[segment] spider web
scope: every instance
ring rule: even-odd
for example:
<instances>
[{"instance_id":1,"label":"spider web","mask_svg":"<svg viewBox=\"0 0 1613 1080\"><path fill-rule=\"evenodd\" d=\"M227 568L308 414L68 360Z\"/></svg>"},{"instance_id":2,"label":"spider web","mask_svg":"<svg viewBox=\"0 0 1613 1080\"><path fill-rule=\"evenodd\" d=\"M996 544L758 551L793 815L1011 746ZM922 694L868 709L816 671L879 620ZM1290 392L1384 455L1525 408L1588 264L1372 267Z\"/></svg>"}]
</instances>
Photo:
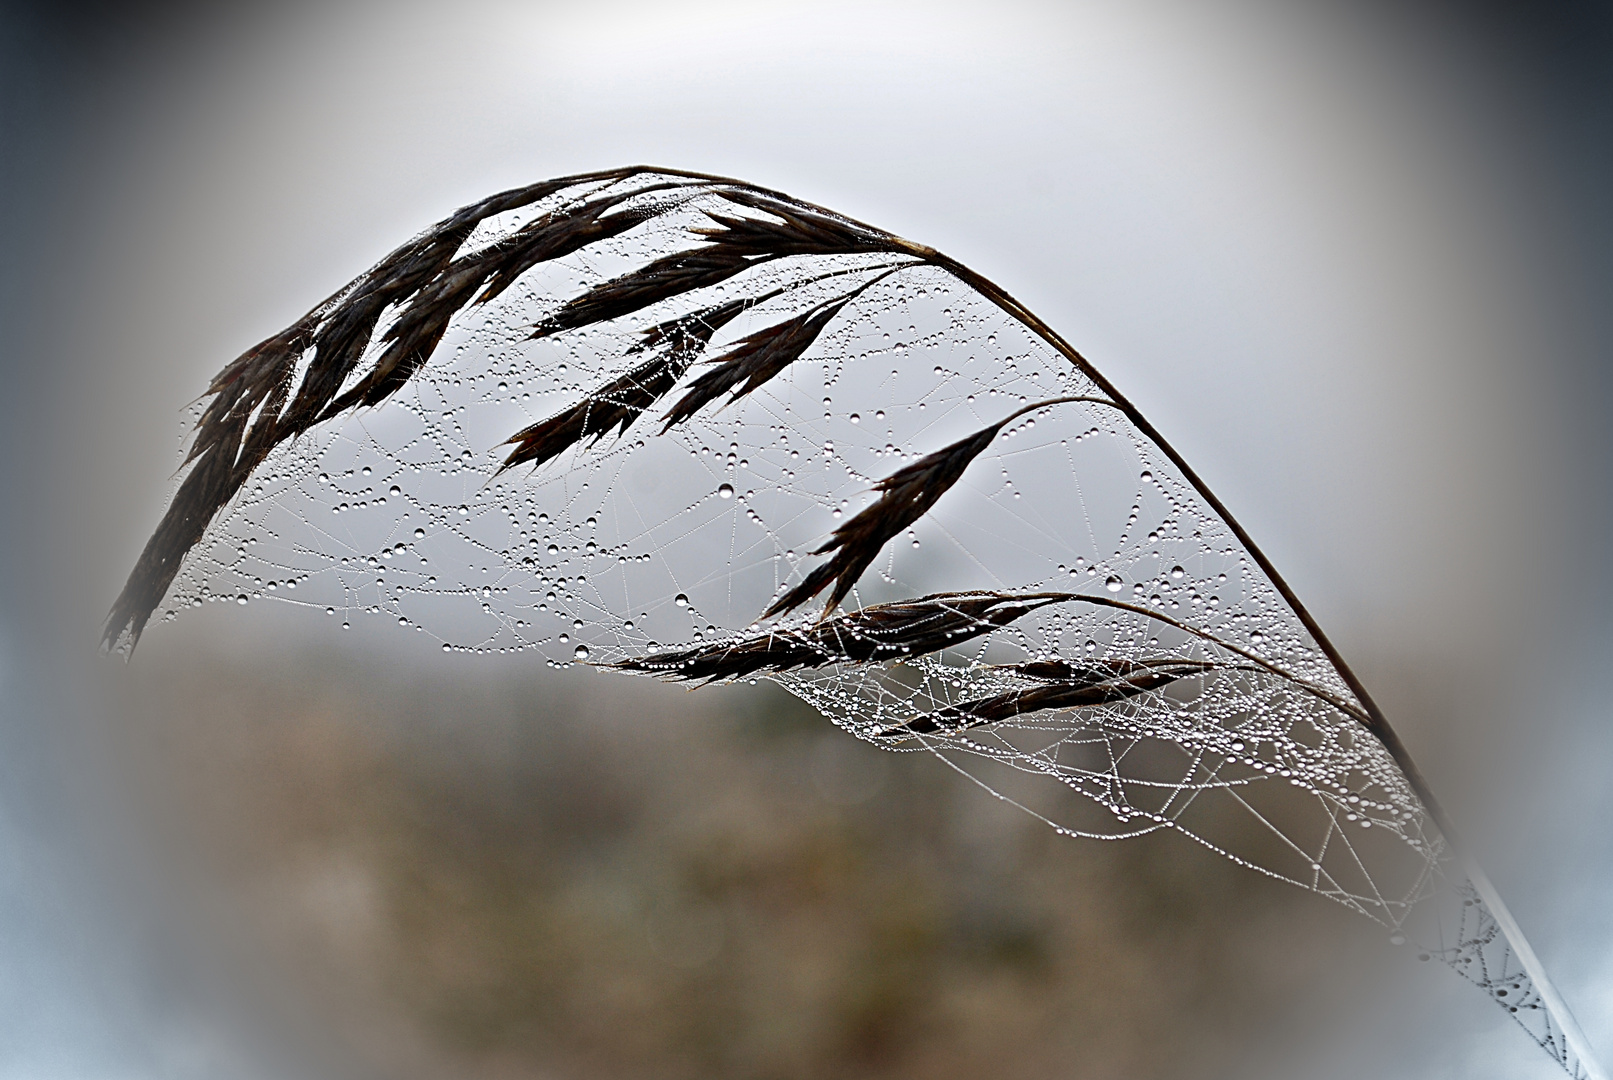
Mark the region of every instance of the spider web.
<instances>
[{"instance_id":1,"label":"spider web","mask_svg":"<svg viewBox=\"0 0 1613 1080\"><path fill-rule=\"evenodd\" d=\"M534 225L606 198L637 217L632 228L528 269L489 302L463 307L421 368L384 402L324 420L275 447L188 554L159 612L164 621L205 604L289 603L347 627L369 624L430 648L481 656L523 653L557 668L627 664L677 679L693 655L717 656L751 642L803 642L824 625L826 593L771 620L762 613L834 555L818 549L880 500L879 481L1008 419L927 512L885 538L838 610L865 613L920 598L972 628L942 647L865 658L829 649L811 667L750 669L728 677L776 682L855 736L898 752L928 752L1067 835L1113 840L1172 830L1250 868L1320 894L1419 942L1498 1001L1571 1076L1587 1075L1394 759L1361 722L1362 705L1237 539L1170 461L1091 380L1022 323L943 267L902 249L796 253L752 261L736 274L586 326L534 337L590 291L698 243L717 215L774 223L786 217L770 204L738 204L721 185L645 172L578 183L479 220L457 249L462 257L501 250ZM802 354L745 394L715 398L674 424L662 417L721 358L765 330L838 304ZM513 436L569 409L619 406L642 365L658 360L675 386L623 428L595 424L546 462L503 469ZM1022 701L1050 685L1051 664L1067 683L1108 686L1097 701L983 717L983 702ZM343 387L354 388L386 358L387 339L378 332ZM700 312L708 342L646 333ZM983 622L980 605L1041 596L1013 619ZM289 381L307 378L310 348Z\"/></svg>"}]
</instances>

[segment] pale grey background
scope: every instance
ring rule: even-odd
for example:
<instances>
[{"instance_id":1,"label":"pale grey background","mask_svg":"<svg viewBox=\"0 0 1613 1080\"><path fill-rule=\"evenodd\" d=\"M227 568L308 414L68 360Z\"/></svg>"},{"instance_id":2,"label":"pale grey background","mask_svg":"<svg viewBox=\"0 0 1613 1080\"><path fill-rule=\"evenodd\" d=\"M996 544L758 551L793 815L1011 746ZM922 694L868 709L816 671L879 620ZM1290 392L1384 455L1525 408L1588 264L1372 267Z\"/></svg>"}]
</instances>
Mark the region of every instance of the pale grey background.
<instances>
[{"instance_id":1,"label":"pale grey background","mask_svg":"<svg viewBox=\"0 0 1613 1080\"><path fill-rule=\"evenodd\" d=\"M179 412L224 360L283 325L422 225L494 189L571 172L641 161L736 175L822 203L943 249L1002 283L1098 363L1193 460L1387 698L1385 703L1604 1053L1613 1050L1613 867L1608 593L1609 181L1613 181L1613 15L1605 5L1384 6L1149 2L1133 4L326 4L220 12L180 7L5 11L5 511L0 852L0 1076L268 1075L298 1056L231 1012L226 975L149 926L139 854L123 845L76 717L92 705L78 682L103 614L160 510L176 447ZM1308 1053L1308 1076L1403 1067L1407 1076L1550 1075L1475 996L1394 989ZM244 644L326 627L240 627Z\"/></svg>"}]
</instances>

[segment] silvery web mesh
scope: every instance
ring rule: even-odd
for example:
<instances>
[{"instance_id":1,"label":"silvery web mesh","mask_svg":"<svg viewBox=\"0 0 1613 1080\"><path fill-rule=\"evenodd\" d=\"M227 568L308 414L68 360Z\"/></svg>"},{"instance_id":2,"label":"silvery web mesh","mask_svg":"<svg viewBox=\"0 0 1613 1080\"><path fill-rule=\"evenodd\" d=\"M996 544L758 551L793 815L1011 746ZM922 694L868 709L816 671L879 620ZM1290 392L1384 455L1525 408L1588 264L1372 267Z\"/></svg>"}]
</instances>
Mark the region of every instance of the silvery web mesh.
<instances>
[{"instance_id":1,"label":"silvery web mesh","mask_svg":"<svg viewBox=\"0 0 1613 1080\"><path fill-rule=\"evenodd\" d=\"M520 654L559 668L597 667L818 626L827 592L778 619L761 613L831 554L814 554L836 528L878 500L875 483L943 447L1042 401L1006 425L926 514L885 543L840 608L845 612L930 595L1060 596L968 641L920 654L745 675L775 681L853 735L896 751L927 751L1066 834L1114 840L1167 830L1342 904L1404 935L1481 985L1572 1075L1584 1075L1478 897L1451 870L1444 842L1395 761L1359 721L1360 704L1267 578L1175 466L1064 355L949 272L909 253L882 251L786 256L600 324L534 339L532 329L567 300L662 256L696 247L712 213L768 218L766 207L736 206L719 185L652 173L580 183L481 221L458 249L463 256L501 243L535 220L604 195L624 195L645 220L621 234L532 268L490 303L463 308L426 364L387 401L321 422L274 449L192 549L157 615L166 620L202 605L291 604L338 625L398 636L402 644L482 656ZM585 437L545 464L501 471L512 435L574 405L669 348L641 348L647 328L737 299L749 301L696 356L677 358L679 385L621 432ZM1039 685L1015 665L1056 659L1082 670L1174 660L1199 662L1165 685L1092 705L1029 711L987 723L924 724L921 718ZM800 358L737 400L725 395L663 431L666 408L735 342L851 294ZM346 385L365 377L385 348L379 333Z\"/></svg>"}]
</instances>

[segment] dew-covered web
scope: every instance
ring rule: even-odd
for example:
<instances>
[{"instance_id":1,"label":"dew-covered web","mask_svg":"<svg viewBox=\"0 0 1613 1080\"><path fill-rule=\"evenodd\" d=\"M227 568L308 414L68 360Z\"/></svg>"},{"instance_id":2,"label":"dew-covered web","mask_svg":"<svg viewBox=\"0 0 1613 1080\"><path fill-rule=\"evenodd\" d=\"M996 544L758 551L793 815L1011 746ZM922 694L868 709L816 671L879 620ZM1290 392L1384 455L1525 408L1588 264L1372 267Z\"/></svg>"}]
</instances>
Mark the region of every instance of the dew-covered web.
<instances>
[{"instance_id":1,"label":"dew-covered web","mask_svg":"<svg viewBox=\"0 0 1613 1080\"><path fill-rule=\"evenodd\" d=\"M420 647L671 679L775 681L855 736L895 751L926 751L1067 835L1115 840L1168 830L1359 911L1472 976L1574 1075L1581 1069L1474 895L1447 885L1447 846L1395 760L1365 726L1361 704L1256 562L1182 473L1066 355L927 249L754 188L669 174L627 171L496 198L411 242L447 245L432 284L395 291L328 399L337 406L276 442L190 550L158 610L164 620L205 604L289 603L337 625L400 635ZM293 342L276 386L241 408L246 426L289 415L321 365L311 337ZM763 614L859 541L819 553L842 530L861 528L863 558L777 616ZM544 230L610 220L597 239L547 259L509 256ZM883 497L880 481L927 464L941 469L910 490ZM446 320L446 333L398 360L403 342L432 316ZM314 313L328 325L368 287L361 281ZM1411 915L1442 893L1458 913L1422 926ZM733 242L734 221L766 224L770 240ZM685 252L705 253L711 268L666 261ZM832 611L827 603L842 577L850 589Z\"/></svg>"}]
</instances>

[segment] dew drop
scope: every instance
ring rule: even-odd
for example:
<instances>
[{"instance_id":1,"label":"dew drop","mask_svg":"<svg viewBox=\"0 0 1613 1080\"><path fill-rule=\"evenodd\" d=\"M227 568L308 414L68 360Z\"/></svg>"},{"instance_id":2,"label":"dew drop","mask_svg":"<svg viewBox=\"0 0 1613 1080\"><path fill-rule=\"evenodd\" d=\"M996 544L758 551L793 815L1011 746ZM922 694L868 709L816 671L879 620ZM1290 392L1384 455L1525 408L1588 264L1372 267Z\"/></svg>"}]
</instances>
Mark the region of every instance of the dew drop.
<instances>
[{"instance_id":1,"label":"dew drop","mask_svg":"<svg viewBox=\"0 0 1613 1080\"><path fill-rule=\"evenodd\" d=\"M852 413L849 418L850 422L855 425L860 423L860 416L856 413Z\"/></svg>"},{"instance_id":2,"label":"dew drop","mask_svg":"<svg viewBox=\"0 0 1613 1080\"><path fill-rule=\"evenodd\" d=\"M249 599L247 595L243 594L237 596L237 603L241 605L246 605Z\"/></svg>"},{"instance_id":3,"label":"dew drop","mask_svg":"<svg viewBox=\"0 0 1613 1080\"><path fill-rule=\"evenodd\" d=\"M578 661L584 661L588 659L590 655L589 647L585 644L578 644L574 651L574 659Z\"/></svg>"},{"instance_id":4,"label":"dew drop","mask_svg":"<svg viewBox=\"0 0 1613 1080\"><path fill-rule=\"evenodd\" d=\"M422 528L416 528L414 531L414 535L416 539L422 539L425 535L425 530Z\"/></svg>"},{"instance_id":5,"label":"dew drop","mask_svg":"<svg viewBox=\"0 0 1613 1080\"><path fill-rule=\"evenodd\" d=\"M394 485L389 488L389 495L395 497L401 495L401 487Z\"/></svg>"},{"instance_id":6,"label":"dew drop","mask_svg":"<svg viewBox=\"0 0 1613 1080\"><path fill-rule=\"evenodd\" d=\"M717 493L720 498L725 500L733 498L734 494L734 487L730 484L724 483L717 489Z\"/></svg>"},{"instance_id":7,"label":"dew drop","mask_svg":"<svg viewBox=\"0 0 1613 1080\"><path fill-rule=\"evenodd\" d=\"M1179 580L1185 575L1185 571L1183 567L1179 565L1172 567L1169 575L1174 579Z\"/></svg>"},{"instance_id":8,"label":"dew drop","mask_svg":"<svg viewBox=\"0 0 1613 1080\"><path fill-rule=\"evenodd\" d=\"M458 509L458 513L462 516L468 516L469 512L468 506L462 504Z\"/></svg>"},{"instance_id":9,"label":"dew drop","mask_svg":"<svg viewBox=\"0 0 1613 1080\"><path fill-rule=\"evenodd\" d=\"M681 608L689 606L689 599L686 594L679 593L675 598L674 603Z\"/></svg>"},{"instance_id":10,"label":"dew drop","mask_svg":"<svg viewBox=\"0 0 1613 1080\"><path fill-rule=\"evenodd\" d=\"M1106 589L1112 593L1118 593L1122 587L1122 579L1117 575L1110 575L1106 580L1105 585Z\"/></svg>"}]
</instances>

